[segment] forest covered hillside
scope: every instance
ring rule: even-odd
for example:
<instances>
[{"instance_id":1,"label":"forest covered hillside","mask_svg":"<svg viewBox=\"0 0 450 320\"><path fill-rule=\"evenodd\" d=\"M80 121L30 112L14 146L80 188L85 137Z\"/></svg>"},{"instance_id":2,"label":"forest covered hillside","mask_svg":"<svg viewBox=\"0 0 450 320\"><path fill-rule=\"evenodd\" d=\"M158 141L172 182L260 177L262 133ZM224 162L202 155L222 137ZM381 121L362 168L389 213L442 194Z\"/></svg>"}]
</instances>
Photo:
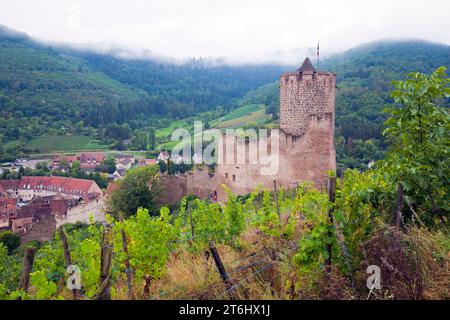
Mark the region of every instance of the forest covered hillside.
<instances>
[{"instance_id":1,"label":"forest covered hillside","mask_svg":"<svg viewBox=\"0 0 450 320\"><path fill-rule=\"evenodd\" d=\"M72 49L67 46L55 46L38 42L25 35L0 26L0 104L2 115L0 122L0 136L3 142L43 135L79 133L86 127L100 128L113 123L129 123L134 128L146 125L145 118L162 117L173 119L186 117L221 107L233 108L235 100L242 97L245 93L275 79L282 70L281 66L268 65L242 66L210 65L198 60L183 64L175 64L153 60L126 60L117 58L111 54L100 54L92 51Z\"/></svg>"},{"instance_id":2,"label":"forest covered hillside","mask_svg":"<svg viewBox=\"0 0 450 320\"><path fill-rule=\"evenodd\" d=\"M103 139L101 145L116 145L122 142L104 138L108 128L116 128L120 125L126 125L127 137L137 136L140 131L159 129L164 131L182 119L191 120L197 116L205 121L225 116L239 106L264 105L276 124L279 110L278 76L285 71L294 70L295 66L266 65L253 65L231 66L200 59L178 64L160 60L123 59L111 54L100 53L90 50L74 49L68 46L43 44L27 36L0 26L0 106L2 116L0 120L0 160L7 161L31 153L29 139L44 136L82 135ZM336 105L336 140L339 169L352 168L365 169L371 161L381 159L388 145L381 134L386 115L382 110L393 102L389 95L391 80L403 78L408 72L415 71L428 73L440 66L450 67L450 46L415 40L373 42L362 45L322 61L319 68L336 73L338 81Z\"/></svg>"}]
</instances>

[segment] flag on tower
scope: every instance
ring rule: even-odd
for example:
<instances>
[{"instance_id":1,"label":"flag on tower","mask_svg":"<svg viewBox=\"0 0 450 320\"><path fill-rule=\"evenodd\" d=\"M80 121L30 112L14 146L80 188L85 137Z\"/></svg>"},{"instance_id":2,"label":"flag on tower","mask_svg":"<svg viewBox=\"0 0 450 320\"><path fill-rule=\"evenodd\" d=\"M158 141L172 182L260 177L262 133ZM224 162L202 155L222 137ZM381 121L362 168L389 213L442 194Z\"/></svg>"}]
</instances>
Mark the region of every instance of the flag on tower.
<instances>
[{"instance_id":1,"label":"flag on tower","mask_svg":"<svg viewBox=\"0 0 450 320\"><path fill-rule=\"evenodd\" d=\"M320 41L318 42L317 51L317 68L320 69Z\"/></svg>"}]
</instances>

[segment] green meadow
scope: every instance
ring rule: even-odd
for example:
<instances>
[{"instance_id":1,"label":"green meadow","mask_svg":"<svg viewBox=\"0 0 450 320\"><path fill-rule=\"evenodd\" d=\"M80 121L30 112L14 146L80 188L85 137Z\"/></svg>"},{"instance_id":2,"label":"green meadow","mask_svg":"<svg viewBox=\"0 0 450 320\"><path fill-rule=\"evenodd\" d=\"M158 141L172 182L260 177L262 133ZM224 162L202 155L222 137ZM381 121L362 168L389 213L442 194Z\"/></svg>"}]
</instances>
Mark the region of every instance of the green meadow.
<instances>
[{"instance_id":1,"label":"green meadow","mask_svg":"<svg viewBox=\"0 0 450 320\"><path fill-rule=\"evenodd\" d=\"M29 141L26 146L30 149L36 150L40 153L44 153L60 151L92 151L109 150L109 146L102 144L98 141L89 136L73 135L75 136L46 136L35 138Z\"/></svg>"}]
</instances>

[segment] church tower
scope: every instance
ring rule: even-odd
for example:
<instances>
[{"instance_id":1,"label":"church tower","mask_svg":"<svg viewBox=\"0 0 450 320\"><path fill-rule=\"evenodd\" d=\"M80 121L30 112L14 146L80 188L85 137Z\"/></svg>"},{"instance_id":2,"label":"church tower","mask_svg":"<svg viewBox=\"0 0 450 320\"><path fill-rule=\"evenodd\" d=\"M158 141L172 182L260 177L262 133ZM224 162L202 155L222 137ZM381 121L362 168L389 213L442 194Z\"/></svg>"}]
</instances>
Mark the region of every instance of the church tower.
<instances>
[{"instance_id":1,"label":"church tower","mask_svg":"<svg viewBox=\"0 0 450 320\"><path fill-rule=\"evenodd\" d=\"M284 132L293 136L303 136L314 118L331 117L333 126L332 130L334 133L335 95L336 97L336 76L332 73L318 70L314 68L309 58L306 58L302 66L296 71L283 74L280 78L280 127Z\"/></svg>"}]
</instances>

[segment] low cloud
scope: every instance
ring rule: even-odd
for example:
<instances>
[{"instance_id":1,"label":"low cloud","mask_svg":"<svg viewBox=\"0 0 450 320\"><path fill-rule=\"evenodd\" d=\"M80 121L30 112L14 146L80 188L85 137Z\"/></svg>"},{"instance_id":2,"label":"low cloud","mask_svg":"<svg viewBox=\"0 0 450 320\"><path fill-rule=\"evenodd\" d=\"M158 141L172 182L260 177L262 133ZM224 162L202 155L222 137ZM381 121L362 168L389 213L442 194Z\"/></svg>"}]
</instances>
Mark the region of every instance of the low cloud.
<instances>
[{"instance_id":1,"label":"low cloud","mask_svg":"<svg viewBox=\"0 0 450 320\"><path fill-rule=\"evenodd\" d=\"M418 38L450 44L450 18L450 2L443 0L426 1L422 0L399 0L395 1L381 0L349 0L344 2L332 0L305 1L301 0L193 0L189 1L179 0L129 0L125 2L118 0L64 0L54 1L2 0L2 9L0 13L0 23L44 40L78 44L108 50L112 48L125 57L169 57L177 61L183 61L192 57L219 58L230 63L250 63L273 62L288 64L298 63L299 57L306 55L321 41L321 53L325 56L365 42L386 38Z\"/></svg>"}]
</instances>

